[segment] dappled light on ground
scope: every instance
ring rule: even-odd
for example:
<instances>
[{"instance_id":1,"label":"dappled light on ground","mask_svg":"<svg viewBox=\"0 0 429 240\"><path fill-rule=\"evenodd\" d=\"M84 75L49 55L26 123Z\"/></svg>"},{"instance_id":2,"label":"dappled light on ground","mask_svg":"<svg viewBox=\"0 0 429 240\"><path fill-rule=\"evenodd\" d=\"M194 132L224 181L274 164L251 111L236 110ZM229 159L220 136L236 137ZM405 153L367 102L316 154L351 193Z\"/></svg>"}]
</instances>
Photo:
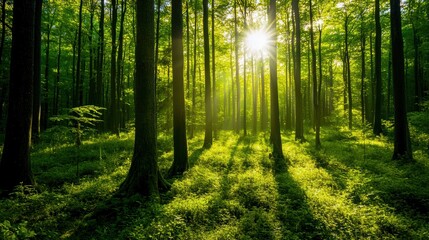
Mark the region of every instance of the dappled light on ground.
<instances>
[{"instance_id":1,"label":"dappled light on ground","mask_svg":"<svg viewBox=\"0 0 429 240\"><path fill-rule=\"evenodd\" d=\"M16 235L29 236L35 235L37 239L276 239L332 239L387 238L419 239L428 237L429 190L423 185L429 181L428 154L420 149L415 163L403 164L391 161L390 154L392 149L388 136L373 137L368 133L326 127L322 131L323 148L317 151L311 141L300 143L293 140L293 134L288 132L283 133L283 150L288 163L287 169L279 171L270 157L271 148L267 135L241 137L231 132L223 131L210 149L201 149L202 135L198 135L189 142L190 169L181 177L169 179L173 187L167 192L162 194L160 201L151 201L137 196L127 199L117 198L115 192L127 173L132 154L133 134L124 134L119 138L88 136L78 150L65 139L56 143L42 143L36 147L32 157L34 161L33 169L40 187L34 191L21 186L12 198L0 201L1 209L10 209L0 213L2 235L8 231ZM158 138L160 170L165 174L172 161L172 140L170 135L161 134ZM79 176L76 175L76 159L79 158Z\"/></svg>"}]
</instances>

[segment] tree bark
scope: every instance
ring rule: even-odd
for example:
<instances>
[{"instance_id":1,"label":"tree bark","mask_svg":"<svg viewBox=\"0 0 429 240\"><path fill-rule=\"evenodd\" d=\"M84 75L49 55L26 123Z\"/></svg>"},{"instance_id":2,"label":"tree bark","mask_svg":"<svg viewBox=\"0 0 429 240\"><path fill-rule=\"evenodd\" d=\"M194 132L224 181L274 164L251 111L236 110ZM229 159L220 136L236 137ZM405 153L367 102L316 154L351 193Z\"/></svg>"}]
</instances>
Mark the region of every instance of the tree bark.
<instances>
[{"instance_id":1,"label":"tree bark","mask_svg":"<svg viewBox=\"0 0 429 240\"><path fill-rule=\"evenodd\" d=\"M31 132L33 107L34 47L35 0L14 0L13 17L11 58L10 75L10 90L9 99L7 123L4 145L2 156L0 163L0 193L5 195L12 190L16 186L20 184L27 185L34 185L35 183L31 169L30 156Z\"/></svg>"},{"instance_id":2,"label":"tree bark","mask_svg":"<svg viewBox=\"0 0 429 240\"><path fill-rule=\"evenodd\" d=\"M390 18L391 28L392 59L393 79L395 116L394 141L394 150L392 158L396 160L404 159L409 161L413 160L408 124L406 106L405 84L404 65L404 60L403 41L402 32L401 15L400 0L390 0L391 14Z\"/></svg>"},{"instance_id":3,"label":"tree bark","mask_svg":"<svg viewBox=\"0 0 429 240\"><path fill-rule=\"evenodd\" d=\"M136 0L137 27L137 39L135 53L136 70L135 85L135 120L136 122L134 151L130 169L126 178L120 187L119 192L129 196L137 193L144 196L159 197L159 189L165 186L165 182L159 172L157 161L156 126L156 82L154 76L154 45L155 40L154 33L155 28L154 19L154 0Z\"/></svg>"},{"instance_id":4,"label":"tree bark","mask_svg":"<svg viewBox=\"0 0 429 240\"><path fill-rule=\"evenodd\" d=\"M171 27L172 31L172 51L173 73L173 129L174 151L174 160L172 165L169 170L168 174L169 176L180 175L187 170L189 166L187 149L186 126L185 105L183 67L184 69L183 42L183 34L182 11L182 0L172 0L172 7Z\"/></svg>"},{"instance_id":5,"label":"tree bark","mask_svg":"<svg viewBox=\"0 0 429 240\"><path fill-rule=\"evenodd\" d=\"M117 14L117 0L112 0L111 33L111 40L112 44L111 53L111 65L110 88L110 105L109 109L110 111L110 115L108 120L109 124L109 130L119 136L118 114L117 103L117 87L116 70L117 72L116 65L116 36Z\"/></svg>"},{"instance_id":6,"label":"tree bark","mask_svg":"<svg viewBox=\"0 0 429 240\"><path fill-rule=\"evenodd\" d=\"M104 52L104 12L105 8L104 1L100 1L100 8L99 29L99 36L97 54L98 54L97 59L97 74L95 94L96 96L96 105L101 106L103 105L104 94L103 87L103 74Z\"/></svg>"},{"instance_id":7,"label":"tree bark","mask_svg":"<svg viewBox=\"0 0 429 240\"><path fill-rule=\"evenodd\" d=\"M295 124L296 128L295 133L295 139L301 141L305 141L303 130L302 104L301 83L301 28L300 21L299 4L299 0L292 0L292 8L294 13L295 31L295 38L296 36L295 43L294 69L295 91L295 99L296 105L295 112L296 110L295 119L296 117Z\"/></svg>"},{"instance_id":8,"label":"tree bark","mask_svg":"<svg viewBox=\"0 0 429 240\"><path fill-rule=\"evenodd\" d=\"M214 138L217 138L217 134L218 116L217 112L218 110L217 104L216 85L216 68L215 47L215 0L212 0L211 9L211 20L212 20L211 24L212 30L211 28L212 46L212 70L213 84L212 88L213 94L213 130Z\"/></svg>"},{"instance_id":9,"label":"tree bark","mask_svg":"<svg viewBox=\"0 0 429 240\"><path fill-rule=\"evenodd\" d=\"M270 67L270 88L271 96L270 94L271 110L271 139L273 146L273 150L272 154L278 164L284 159L282 148L280 132L279 109L278 95L277 74L277 47L276 16L276 0L269 0L269 10L268 21L270 24L271 39L270 40L270 59L269 63Z\"/></svg>"},{"instance_id":10,"label":"tree bark","mask_svg":"<svg viewBox=\"0 0 429 240\"><path fill-rule=\"evenodd\" d=\"M212 127L213 123L212 114L212 104L211 91L210 68L210 59L209 40L208 17L208 0L203 0L203 17L204 51L204 56L205 78L205 129L204 148L210 148L212 144Z\"/></svg>"},{"instance_id":11,"label":"tree bark","mask_svg":"<svg viewBox=\"0 0 429 240\"><path fill-rule=\"evenodd\" d=\"M380 11L380 4L379 0L375 0L375 21L376 25L375 52L375 94L374 114L373 129L373 133L378 136L382 133L381 118L381 106L382 96L381 92L382 90L381 67L381 36Z\"/></svg>"}]
</instances>

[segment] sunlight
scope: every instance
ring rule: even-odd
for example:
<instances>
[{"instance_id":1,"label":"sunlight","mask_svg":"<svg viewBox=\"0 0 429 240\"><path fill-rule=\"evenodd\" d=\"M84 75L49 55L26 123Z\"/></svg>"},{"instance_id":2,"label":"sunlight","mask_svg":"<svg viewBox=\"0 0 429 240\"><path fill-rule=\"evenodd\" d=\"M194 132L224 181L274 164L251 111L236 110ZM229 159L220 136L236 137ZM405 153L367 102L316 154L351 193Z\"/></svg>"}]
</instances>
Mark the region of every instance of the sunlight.
<instances>
[{"instance_id":1,"label":"sunlight","mask_svg":"<svg viewBox=\"0 0 429 240\"><path fill-rule=\"evenodd\" d=\"M246 45L248 49L255 53L266 50L268 46L268 40L269 38L267 32L261 29L257 29L249 32L248 33L246 37Z\"/></svg>"}]
</instances>

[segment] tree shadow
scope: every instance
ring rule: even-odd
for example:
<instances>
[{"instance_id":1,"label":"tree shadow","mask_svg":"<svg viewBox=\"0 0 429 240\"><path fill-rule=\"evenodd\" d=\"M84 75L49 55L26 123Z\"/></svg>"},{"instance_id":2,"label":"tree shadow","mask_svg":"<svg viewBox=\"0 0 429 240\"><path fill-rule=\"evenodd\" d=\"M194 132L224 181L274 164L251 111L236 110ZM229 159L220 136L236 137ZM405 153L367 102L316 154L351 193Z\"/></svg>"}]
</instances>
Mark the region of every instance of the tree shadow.
<instances>
[{"instance_id":1,"label":"tree shadow","mask_svg":"<svg viewBox=\"0 0 429 240\"><path fill-rule=\"evenodd\" d=\"M429 179L429 170L427 162L421 160L412 162L404 162L391 160L392 148L373 137L363 141L354 136L343 136L338 139L336 137L328 136L322 139L323 148L320 150L315 150L314 144L307 145L305 150L314 158L316 167L322 169L326 170L335 182L338 189L356 206L362 205L373 206L386 206L387 211L393 211L394 215L411 221L416 220L429 223L429 191L426 186ZM387 233L404 238L413 238L411 229L405 229L397 228L385 223L380 223L380 228ZM419 227L415 226L413 231Z\"/></svg>"}]
</instances>

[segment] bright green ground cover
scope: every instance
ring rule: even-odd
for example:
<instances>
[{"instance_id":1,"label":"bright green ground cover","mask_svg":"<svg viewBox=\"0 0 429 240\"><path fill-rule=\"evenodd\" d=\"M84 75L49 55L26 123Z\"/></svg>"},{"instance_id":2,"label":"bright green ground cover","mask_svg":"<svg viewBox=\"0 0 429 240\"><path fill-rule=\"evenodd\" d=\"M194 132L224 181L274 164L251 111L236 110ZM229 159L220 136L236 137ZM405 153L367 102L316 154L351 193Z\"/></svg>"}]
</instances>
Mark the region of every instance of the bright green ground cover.
<instances>
[{"instance_id":1,"label":"bright green ground cover","mask_svg":"<svg viewBox=\"0 0 429 240\"><path fill-rule=\"evenodd\" d=\"M149 201L138 196L128 199L118 199L112 196L127 173L132 153L133 133L125 133L118 137L107 135L88 136L78 151L75 147L71 136L64 136L65 129L55 129L43 135L40 143L34 147L32 158L34 171L39 187L37 192L25 187L19 187L12 198L0 200L0 239L123 239L429 239L429 119L423 114L410 115L415 162L411 164L391 161L392 146L392 136L373 137L370 130L360 130L349 131L345 128L322 127L322 150L316 151L313 144L313 133L307 133L308 142L300 143L294 141L292 132L283 132L283 150L289 163L287 169L275 169L273 160L269 158L268 134L264 135L241 137L229 131L221 132L210 150L202 150L203 135L199 135L189 141L190 169L182 178L170 179L172 186L170 191L162 194L160 201ZM159 160L161 171L166 172L172 161L172 136L161 134L159 138ZM79 158L79 180L75 165Z\"/></svg>"}]
</instances>

